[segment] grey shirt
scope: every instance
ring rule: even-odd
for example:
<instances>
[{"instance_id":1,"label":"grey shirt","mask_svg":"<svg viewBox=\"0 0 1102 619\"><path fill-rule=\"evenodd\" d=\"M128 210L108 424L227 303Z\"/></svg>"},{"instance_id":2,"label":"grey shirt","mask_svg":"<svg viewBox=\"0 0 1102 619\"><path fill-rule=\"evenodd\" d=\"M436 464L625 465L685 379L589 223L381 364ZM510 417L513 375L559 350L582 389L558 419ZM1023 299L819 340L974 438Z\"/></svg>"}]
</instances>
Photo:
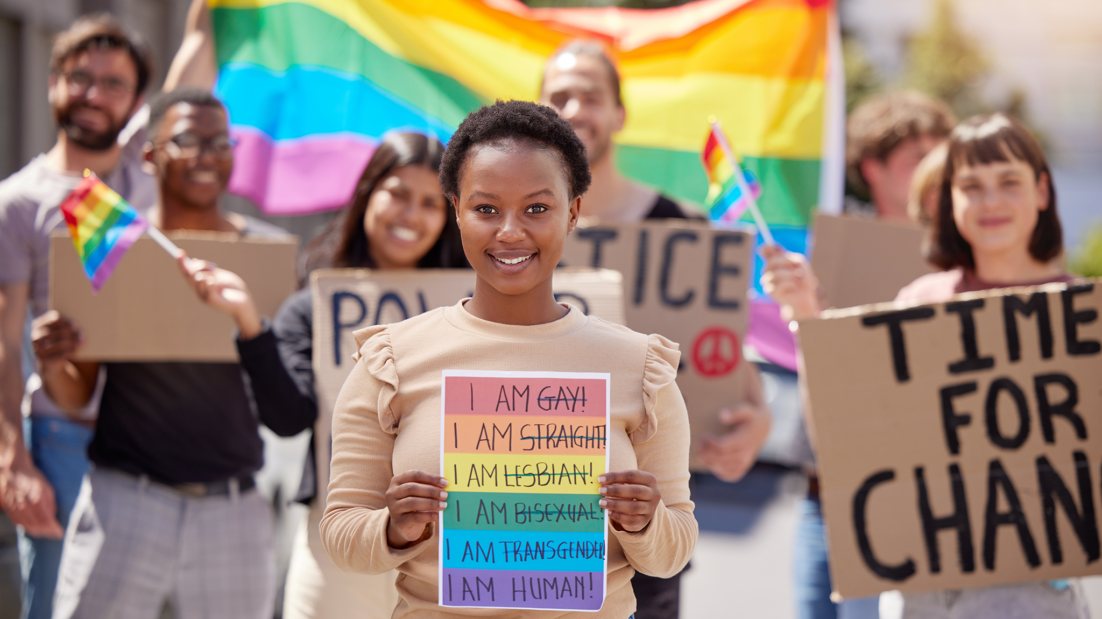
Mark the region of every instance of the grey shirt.
<instances>
[{"instance_id":1,"label":"grey shirt","mask_svg":"<svg viewBox=\"0 0 1102 619\"><path fill-rule=\"evenodd\" d=\"M49 274L48 261L50 235L55 229L66 229L64 217L59 208L61 202L76 186L82 178L81 174L64 172L54 169L48 162L44 154L40 154L20 170L0 183L0 284L29 284L30 317L37 317L47 310ZM156 180L141 169L142 156L141 149L145 141L144 124L132 123L120 137L122 154L114 170L102 180L140 211L144 211L155 203L157 196ZM64 415L45 394L36 376L30 376L27 401L32 415L60 416ZM95 400L82 412L84 417L95 417Z\"/></svg>"}]
</instances>

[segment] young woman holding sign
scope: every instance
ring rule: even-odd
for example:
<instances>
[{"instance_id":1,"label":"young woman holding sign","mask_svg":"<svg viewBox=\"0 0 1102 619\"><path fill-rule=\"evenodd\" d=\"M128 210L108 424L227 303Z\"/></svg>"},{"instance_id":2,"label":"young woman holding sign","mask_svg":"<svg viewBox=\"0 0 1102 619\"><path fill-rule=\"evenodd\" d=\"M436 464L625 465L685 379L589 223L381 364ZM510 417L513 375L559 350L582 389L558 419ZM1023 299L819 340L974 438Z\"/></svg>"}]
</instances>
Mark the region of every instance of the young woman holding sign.
<instances>
[{"instance_id":1,"label":"young woman holding sign","mask_svg":"<svg viewBox=\"0 0 1102 619\"><path fill-rule=\"evenodd\" d=\"M1062 232L1056 208L1056 196L1049 165L1036 139L1017 121L1003 114L977 116L958 125L950 135L936 209L931 220L925 257L943 271L924 276L899 291L896 301L914 304L944 302L961 293L1012 287L1068 282L1074 279L1062 268ZM1037 617L1075 619L1088 616L1076 587L1064 580L917 594L885 594L881 600L881 619L909 618L938 619L975 618L1024 619ZM767 291L782 303L793 318L813 317L819 311L814 278L805 264L774 250L762 281Z\"/></svg>"},{"instance_id":2,"label":"young woman holding sign","mask_svg":"<svg viewBox=\"0 0 1102 619\"><path fill-rule=\"evenodd\" d=\"M945 270L921 277L900 291L896 301L911 303L941 303L960 293L1010 287L1069 282L1074 278L1064 270L1061 226L1056 209L1056 195L1049 165L1038 142L1019 122L1003 114L975 117L960 124L951 134L936 212L933 216L926 253L928 261ZM1039 617L1054 619L1088 617L1076 586L1065 580L918 594L903 594L901 617L1023 619Z\"/></svg>"},{"instance_id":3,"label":"young woman holding sign","mask_svg":"<svg viewBox=\"0 0 1102 619\"><path fill-rule=\"evenodd\" d=\"M479 109L462 122L445 152L440 184L456 209L466 255L477 275L474 297L396 324L358 331L359 359L341 393L334 412L332 473L326 510L321 525L323 541L334 561L345 570L376 574L397 568L400 601L394 617L497 616L576 616L572 613L438 607L438 522L448 499L447 479L441 478L441 384L443 370L610 373L609 472L601 476L601 505L609 514L606 598L596 616L627 619L636 607L629 580L635 568L663 578L679 572L691 555L698 532L688 488L689 419L676 382L677 347L660 336L643 336L556 302L552 293L552 275L581 211L581 196L591 182L584 147L570 126L550 108L512 100Z\"/></svg>"},{"instance_id":4,"label":"young woman holding sign","mask_svg":"<svg viewBox=\"0 0 1102 619\"><path fill-rule=\"evenodd\" d=\"M306 268L351 268L394 269L467 267L453 211L446 201L437 179L444 148L439 141L419 133L393 133L384 138L365 168L348 207L306 248ZM318 417L313 368L313 305L309 286L285 300L269 329L263 324L243 282L235 274L196 260L180 262L201 297L209 304L234 316L242 334L238 344L242 364L256 375L268 378L264 383L252 382L257 404L269 413L264 418L283 420L271 429L286 437L313 427ZM336 619L350 616L389 619L398 601L393 571L374 576L346 573L336 568L321 546L318 530L323 505L317 499L314 445L311 441L299 492L294 499L312 508L294 540L284 599L284 619ZM245 294L230 295L231 301L219 293L229 288Z\"/></svg>"}]
</instances>

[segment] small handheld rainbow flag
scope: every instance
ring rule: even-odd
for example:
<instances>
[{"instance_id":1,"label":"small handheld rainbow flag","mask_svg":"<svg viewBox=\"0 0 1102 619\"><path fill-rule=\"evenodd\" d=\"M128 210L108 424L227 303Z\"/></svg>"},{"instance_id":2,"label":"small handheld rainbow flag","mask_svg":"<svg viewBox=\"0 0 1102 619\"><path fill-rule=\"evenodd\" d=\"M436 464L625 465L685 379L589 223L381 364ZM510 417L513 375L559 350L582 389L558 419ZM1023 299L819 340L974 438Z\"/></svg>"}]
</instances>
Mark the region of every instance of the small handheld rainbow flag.
<instances>
[{"instance_id":1,"label":"small handheld rainbow flag","mask_svg":"<svg viewBox=\"0 0 1102 619\"><path fill-rule=\"evenodd\" d=\"M737 161L730 161L726 155L717 134L719 129L713 125L701 154L702 163L709 180L709 191L706 202L710 217L714 221L733 223L740 217L751 204L735 175L735 171L742 172L745 183L754 199L760 198L762 190L761 185L756 176L749 170L742 171Z\"/></svg>"},{"instance_id":2,"label":"small handheld rainbow flag","mask_svg":"<svg viewBox=\"0 0 1102 619\"><path fill-rule=\"evenodd\" d=\"M92 284L93 292L98 292L112 273L126 251L150 227L146 219L124 199L93 174L88 174L60 205L84 269Z\"/></svg>"}]
</instances>

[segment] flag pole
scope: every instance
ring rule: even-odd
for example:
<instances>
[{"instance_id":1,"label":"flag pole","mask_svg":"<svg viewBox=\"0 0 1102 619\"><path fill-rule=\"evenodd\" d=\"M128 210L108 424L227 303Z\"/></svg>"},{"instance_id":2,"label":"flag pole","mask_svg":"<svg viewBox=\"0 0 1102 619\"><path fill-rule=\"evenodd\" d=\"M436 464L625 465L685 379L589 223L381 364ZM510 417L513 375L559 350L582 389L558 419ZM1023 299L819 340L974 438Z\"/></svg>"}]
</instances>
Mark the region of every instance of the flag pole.
<instances>
[{"instance_id":1,"label":"flag pole","mask_svg":"<svg viewBox=\"0 0 1102 619\"><path fill-rule=\"evenodd\" d=\"M746 181L733 150L721 128L719 120L713 116L709 118L713 132L725 154L732 165L736 182L741 192L749 200L749 208L753 218L766 244L775 245L775 241L768 226Z\"/></svg>"},{"instance_id":2,"label":"flag pole","mask_svg":"<svg viewBox=\"0 0 1102 619\"><path fill-rule=\"evenodd\" d=\"M182 253L182 251L158 229L151 224L148 224L146 231L152 239L160 245L167 252L174 258L179 258Z\"/></svg>"}]
</instances>

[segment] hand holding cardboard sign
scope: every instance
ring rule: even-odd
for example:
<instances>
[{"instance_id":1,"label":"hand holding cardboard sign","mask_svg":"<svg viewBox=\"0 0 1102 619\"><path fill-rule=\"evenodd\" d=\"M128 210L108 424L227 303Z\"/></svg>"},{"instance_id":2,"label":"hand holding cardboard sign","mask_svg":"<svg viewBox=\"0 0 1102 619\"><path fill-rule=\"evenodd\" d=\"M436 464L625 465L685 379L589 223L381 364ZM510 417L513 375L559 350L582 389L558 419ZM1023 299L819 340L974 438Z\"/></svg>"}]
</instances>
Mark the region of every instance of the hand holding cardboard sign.
<instances>
[{"instance_id":1,"label":"hand holding cardboard sign","mask_svg":"<svg viewBox=\"0 0 1102 619\"><path fill-rule=\"evenodd\" d=\"M251 339L259 335L263 328L254 300L242 278L230 271L218 268L215 264L207 261L189 258L186 253L181 251L177 261L184 276L202 301L211 307L232 316L237 324L242 339Z\"/></svg>"},{"instance_id":2,"label":"hand holding cardboard sign","mask_svg":"<svg viewBox=\"0 0 1102 619\"><path fill-rule=\"evenodd\" d=\"M81 331L75 324L64 318L55 310L51 310L32 321L31 339L34 352L44 370L60 363L66 362L79 348L83 342L83 335Z\"/></svg>"},{"instance_id":3,"label":"hand holding cardboard sign","mask_svg":"<svg viewBox=\"0 0 1102 619\"><path fill-rule=\"evenodd\" d=\"M766 261L761 281L764 291L776 300L781 306L782 315L785 320L797 320L817 317L821 310L818 295L818 282L805 257L797 253L787 252L781 247L773 245L766 245L759 250Z\"/></svg>"},{"instance_id":4,"label":"hand holding cardboard sign","mask_svg":"<svg viewBox=\"0 0 1102 619\"><path fill-rule=\"evenodd\" d=\"M600 492L603 497L600 501L600 506L608 511L612 526L619 531L640 532L648 526L661 499L655 476L649 472L637 470L629 470L608 473L597 478L601 485Z\"/></svg>"},{"instance_id":5,"label":"hand holding cardboard sign","mask_svg":"<svg viewBox=\"0 0 1102 619\"><path fill-rule=\"evenodd\" d=\"M447 479L418 470L411 470L393 477L386 493L387 506L390 516L387 531L388 544L393 548L400 549L409 547L431 537L431 530L428 525L438 520L439 514L446 506L447 491L443 490L448 484Z\"/></svg>"}]
</instances>

